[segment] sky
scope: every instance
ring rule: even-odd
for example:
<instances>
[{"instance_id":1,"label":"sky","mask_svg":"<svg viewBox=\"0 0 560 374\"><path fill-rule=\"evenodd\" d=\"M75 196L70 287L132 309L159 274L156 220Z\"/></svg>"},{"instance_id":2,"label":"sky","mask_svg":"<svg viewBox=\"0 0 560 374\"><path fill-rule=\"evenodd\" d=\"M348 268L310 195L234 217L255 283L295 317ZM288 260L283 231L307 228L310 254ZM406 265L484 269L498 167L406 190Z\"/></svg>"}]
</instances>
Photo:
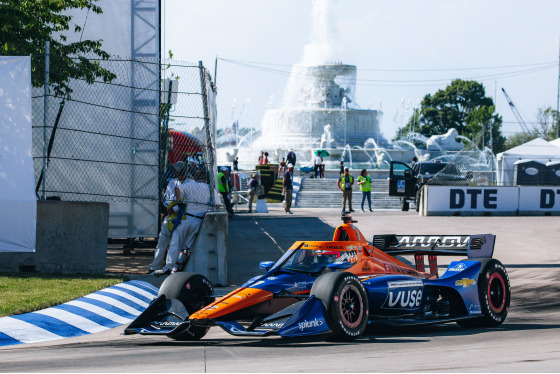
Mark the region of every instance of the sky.
<instances>
[{"instance_id":1,"label":"sky","mask_svg":"<svg viewBox=\"0 0 560 374\"><path fill-rule=\"evenodd\" d=\"M500 88L505 89L529 126L536 122L538 108L557 107L560 37L560 1L554 0L391 0L322 0L329 3L332 24L328 32L336 47L336 57L342 63L358 66L356 101L363 109L382 109L381 132L390 140L398 128L404 125L424 96L445 88L454 78L471 79L483 83L487 95L495 99L497 111L504 119L503 133L508 136L521 130ZM172 50L175 60L190 62L202 61L214 77L216 57L218 59L215 79L218 87L218 128L230 126L233 120L239 120L240 126L260 128L266 107L280 107L292 64L302 63L305 48L312 40L312 0L162 0L163 32L162 51Z\"/></svg>"}]
</instances>

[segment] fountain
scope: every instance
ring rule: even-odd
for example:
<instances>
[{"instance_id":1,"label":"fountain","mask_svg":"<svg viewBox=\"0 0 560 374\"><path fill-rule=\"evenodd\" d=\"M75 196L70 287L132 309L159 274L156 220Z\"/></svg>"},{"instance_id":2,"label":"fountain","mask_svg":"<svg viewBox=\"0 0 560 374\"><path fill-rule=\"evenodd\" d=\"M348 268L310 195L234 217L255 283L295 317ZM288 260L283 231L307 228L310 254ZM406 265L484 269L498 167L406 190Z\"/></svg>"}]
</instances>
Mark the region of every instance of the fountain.
<instances>
[{"instance_id":1,"label":"fountain","mask_svg":"<svg viewBox=\"0 0 560 374\"><path fill-rule=\"evenodd\" d=\"M463 146L456 130L452 129L445 134L428 138L418 133L411 133L391 146L380 132L379 124L382 114L381 110L361 109L356 99L357 66L341 63L339 48L335 38L334 25L330 16L333 10L333 0L313 0L313 26L311 42L305 46L302 62L293 66L284 94L283 102L275 108L272 99L268 101L262 121L262 135L249 145L247 137L237 142L237 148L217 147L217 157L220 164L229 163L238 155L241 167L253 168L261 151L268 151L271 163L277 163L291 149L295 150L299 166L309 166L317 149L324 149L331 155L323 161L327 169L338 169L340 160L352 168L387 169L391 161L410 162L414 156L421 161L444 156L449 151L460 151ZM417 147L414 142L426 144L424 149Z\"/></svg>"}]
</instances>

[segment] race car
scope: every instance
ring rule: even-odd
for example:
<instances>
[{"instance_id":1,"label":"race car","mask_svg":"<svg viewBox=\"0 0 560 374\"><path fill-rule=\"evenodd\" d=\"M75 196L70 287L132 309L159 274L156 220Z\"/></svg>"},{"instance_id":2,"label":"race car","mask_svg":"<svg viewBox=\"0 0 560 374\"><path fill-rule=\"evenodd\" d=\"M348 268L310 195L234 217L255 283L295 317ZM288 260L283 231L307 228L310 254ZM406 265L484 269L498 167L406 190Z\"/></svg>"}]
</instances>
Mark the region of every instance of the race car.
<instances>
[{"instance_id":1,"label":"race car","mask_svg":"<svg viewBox=\"0 0 560 374\"><path fill-rule=\"evenodd\" d=\"M368 324L410 325L455 322L463 326L498 326L506 319L511 295L509 278L505 267L493 257L495 235L375 235L370 244L355 225L350 213L343 212L343 224L336 228L332 241L298 241L278 260L260 262L265 274L255 277L225 296L215 299L212 283L203 275L191 273L173 273L163 282L158 295L143 313L125 329L125 334L164 335L177 340L198 340L205 336L211 326L218 326L235 336L260 336L277 335L284 337L319 335L330 341L346 341L360 336ZM442 255L468 257L450 263L442 276L438 274L437 257ZM393 256L414 256L415 266L409 265ZM428 270L424 257L428 255Z\"/></svg>"}]
</instances>

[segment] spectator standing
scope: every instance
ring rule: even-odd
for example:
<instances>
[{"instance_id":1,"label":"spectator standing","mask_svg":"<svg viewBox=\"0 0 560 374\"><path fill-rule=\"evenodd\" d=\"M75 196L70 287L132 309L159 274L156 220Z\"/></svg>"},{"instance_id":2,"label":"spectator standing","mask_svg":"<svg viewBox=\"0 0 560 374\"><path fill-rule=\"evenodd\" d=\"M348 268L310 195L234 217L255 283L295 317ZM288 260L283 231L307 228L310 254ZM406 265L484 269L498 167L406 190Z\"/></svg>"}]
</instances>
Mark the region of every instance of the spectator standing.
<instances>
[{"instance_id":1,"label":"spectator standing","mask_svg":"<svg viewBox=\"0 0 560 374\"><path fill-rule=\"evenodd\" d=\"M234 214L229 196L231 189L230 182L228 176L229 173L227 168L222 167L218 175L218 192L222 195L224 202L225 208L228 213L229 217L233 217Z\"/></svg>"},{"instance_id":2,"label":"spectator standing","mask_svg":"<svg viewBox=\"0 0 560 374\"><path fill-rule=\"evenodd\" d=\"M314 170L315 178L322 177L323 172L322 171L323 161L323 157L320 155L316 155L314 161Z\"/></svg>"},{"instance_id":3,"label":"spectator standing","mask_svg":"<svg viewBox=\"0 0 560 374\"><path fill-rule=\"evenodd\" d=\"M252 207L255 197L257 197L257 188L259 184L258 178L256 173L253 173L249 182L248 183L248 191L249 189L248 197L249 203L248 212L252 214Z\"/></svg>"},{"instance_id":4,"label":"spectator standing","mask_svg":"<svg viewBox=\"0 0 560 374\"><path fill-rule=\"evenodd\" d=\"M262 151L261 150L260 155L258 158L258 165L262 165L263 163L264 155L264 151Z\"/></svg>"},{"instance_id":5,"label":"spectator standing","mask_svg":"<svg viewBox=\"0 0 560 374\"><path fill-rule=\"evenodd\" d=\"M344 174L344 162L342 159L340 162L340 175Z\"/></svg>"},{"instance_id":6,"label":"spectator standing","mask_svg":"<svg viewBox=\"0 0 560 374\"><path fill-rule=\"evenodd\" d=\"M279 175L283 175L286 171L286 167L287 165L285 159L286 158L282 158L280 163L279 166Z\"/></svg>"},{"instance_id":7,"label":"spectator standing","mask_svg":"<svg viewBox=\"0 0 560 374\"><path fill-rule=\"evenodd\" d=\"M236 156L233 161L233 169L234 171L238 171L239 170L238 167L238 157Z\"/></svg>"},{"instance_id":8,"label":"spectator standing","mask_svg":"<svg viewBox=\"0 0 560 374\"><path fill-rule=\"evenodd\" d=\"M185 179L185 168L186 164L182 161L178 161L177 163L171 165L171 169L175 177L169 181L162 202L166 210L166 215L161 225L158 241L154 253L154 260L149 265L149 274L161 269L164 265L165 255L172 236L172 232L175 226L172 222L176 217L172 217L175 212L174 207L177 207L177 200L175 188L184 183Z\"/></svg>"},{"instance_id":9,"label":"spectator standing","mask_svg":"<svg viewBox=\"0 0 560 374\"><path fill-rule=\"evenodd\" d=\"M349 210L351 212L355 212L352 208L352 186L354 182L354 178L349 172L348 166L346 167L343 173L337 182L338 188L342 191L343 195L342 204L342 211L346 211L346 203L348 200Z\"/></svg>"},{"instance_id":10,"label":"spectator standing","mask_svg":"<svg viewBox=\"0 0 560 374\"><path fill-rule=\"evenodd\" d=\"M181 186L177 187L177 195L187 203L186 218L178 228L173 232L165 265L163 269L164 274L171 272L182 272L192 254L192 248L205 216L211 205L211 193L210 187L207 183L194 181L191 174L188 178ZM220 199L217 195L214 199ZM215 189L212 193L216 194Z\"/></svg>"},{"instance_id":11,"label":"spectator standing","mask_svg":"<svg viewBox=\"0 0 560 374\"><path fill-rule=\"evenodd\" d=\"M268 152L265 152L264 155L263 161L263 165L269 164L270 163L268 157L269 156Z\"/></svg>"},{"instance_id":12,"label":"spectator standing","mask_svg":"<svg viewBox=\"0 0 560 374\"><path fill-rule=\"evenodd\" d=\"M289 151L286 157L286 160L288 164L292 164L295 168L296 162L296 155L293 150L294 149L289 149Z\"/></svg>"},{"instance_id":13,"label":"spectator standing","mask_svg":"<svg viewBox=\"0 0 560 374\"><path fill-rule=\"evenodd\" d=\"M371 199L371 176L367 174L367 169L362 169L357 183L360 187L362 193L361 210L363 213L364 209L364 204L366 197L368 201L369 211L372 212Z\"/></svg>"},{"instance_id":14,"label":"spectator standing","mask_svg":"<svg viewBox=\"0 0 560 374\"><path fill-rule=\"evenodd\" d=\"M291 209L292 200L293 184L293 164L289 163L287 166L288 170L284 175L283 182L284 200L285 198L284 204L285 204L284 208L286 214L293 214L290 209Z\"/></svg>"}]
</instances>

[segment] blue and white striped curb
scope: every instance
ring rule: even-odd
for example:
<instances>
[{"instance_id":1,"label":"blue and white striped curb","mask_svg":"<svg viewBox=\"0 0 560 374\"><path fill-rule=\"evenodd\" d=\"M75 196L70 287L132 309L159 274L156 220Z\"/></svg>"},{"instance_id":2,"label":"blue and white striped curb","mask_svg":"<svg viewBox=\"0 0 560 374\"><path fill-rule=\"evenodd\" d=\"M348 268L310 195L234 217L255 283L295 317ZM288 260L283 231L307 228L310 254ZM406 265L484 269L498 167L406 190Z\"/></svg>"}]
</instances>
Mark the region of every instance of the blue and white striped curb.
<instances>
[{"instance_id":1,"label":"blue and white striped curb","mask_svg":"<svg viewBox=\"0 0 560 374\"><path fill-rule=\"evenodd\" d=\"M144 311L151 301L157 296L158 290L155 286L143 281L128 281L102 290L78 299L53 307L26 314L0 318L0 346L42 342L84 335L104 331L121 325L128 324Z\"/></svg>"}]
</instances>

